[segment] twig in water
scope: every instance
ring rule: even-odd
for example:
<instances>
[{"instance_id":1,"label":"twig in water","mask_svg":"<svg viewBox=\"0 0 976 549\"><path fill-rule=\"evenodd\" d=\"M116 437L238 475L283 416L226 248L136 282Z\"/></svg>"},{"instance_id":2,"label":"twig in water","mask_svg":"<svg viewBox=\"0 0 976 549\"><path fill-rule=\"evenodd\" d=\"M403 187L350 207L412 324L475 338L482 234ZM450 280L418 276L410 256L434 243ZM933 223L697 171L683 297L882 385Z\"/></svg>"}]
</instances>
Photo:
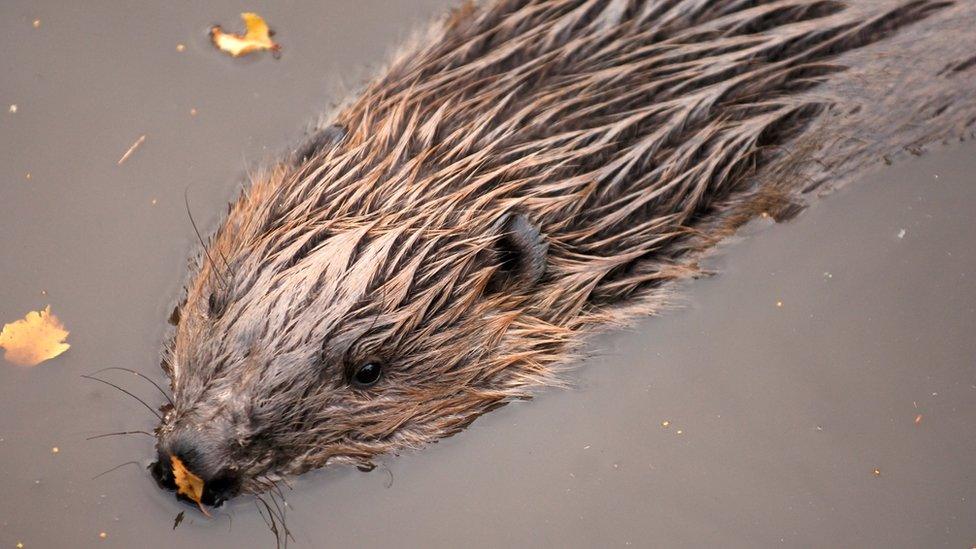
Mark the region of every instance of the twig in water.
<instances>
[{"instance_id":1,"label":"twig in water","mask_svg":"<svg viewBox=\"0 0 976 549\"><path fill-rule=\"evenodd\" d=\"M117 162L117 165L121 166L147 138L145 134L139 137L129 148Z\"/></svg>"}]
</instances>

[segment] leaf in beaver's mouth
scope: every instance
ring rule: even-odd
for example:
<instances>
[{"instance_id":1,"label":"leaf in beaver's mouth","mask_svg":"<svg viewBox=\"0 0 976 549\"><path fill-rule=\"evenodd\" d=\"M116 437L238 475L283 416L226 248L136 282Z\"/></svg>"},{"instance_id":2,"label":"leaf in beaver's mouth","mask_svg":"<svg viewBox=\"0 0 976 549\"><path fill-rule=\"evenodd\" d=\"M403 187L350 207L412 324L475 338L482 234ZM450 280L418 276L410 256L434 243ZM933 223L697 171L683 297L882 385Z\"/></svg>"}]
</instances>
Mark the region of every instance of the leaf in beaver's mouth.
<instances>
[{"instance_id":1,"label":"leaf in beaver's mouth","mask_svg":"<svg viewBox=\"0 0 976 549\"><path fill-rule=\"evenodd\" d=\"M242 56L257 51L270 50L277 54L281 47L271 39L272 32L262 17L254 13L247 12L240 14L246 25L246 31L244 35L224 32L219 25L213 26L210 30L212 41L216 47L234 57Z\"/></svg>"},{"instance_id":2,"label":"leaf in beaver's mouth","mask_svg":"<svg viewBox=\"0 0 976 549\"><path fill-rule=\"evenodd\" d=\"M23 366L34 366L45 361L56 357L66 351L71 346L64 342L69 333L53 313L48 305L44 311L30 311L24 319L5 325L0 333L0 346L5 350L4 358L12 363Z\"/></svg>"},{"instance_id":3,"label":"leaf in beaver's mouth","mask_svg":"<svg viewBox=\"0 0 976 549\"><path fill-rule=\"evenodd\" d=\"M209 514L203 506L201 499L203 494L204 482L201 478L189 471L180 459L175 456L171 456L171 461L174 478L177 489L177 493L183 495L198 504L199 508L205 515L209 516Z\"/></svg>"}]
</instances>

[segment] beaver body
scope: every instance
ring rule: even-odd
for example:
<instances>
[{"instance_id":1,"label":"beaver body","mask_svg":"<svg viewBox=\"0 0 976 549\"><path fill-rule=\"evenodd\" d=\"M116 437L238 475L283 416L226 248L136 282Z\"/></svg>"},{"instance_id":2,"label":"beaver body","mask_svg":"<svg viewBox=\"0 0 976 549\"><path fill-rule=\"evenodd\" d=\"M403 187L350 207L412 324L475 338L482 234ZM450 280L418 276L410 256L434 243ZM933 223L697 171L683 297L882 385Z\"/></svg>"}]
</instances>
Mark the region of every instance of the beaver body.
<instances>
[{"instance_id":1,"label":"beaver body","mask_svg":"<svg viewBox=\"0 0 976 549\"><path fill-rule=\"evenodd\" d=\"M481 414L557 380L588 330L661 308L674 281L696 275L699 255L760 211L785 217L801 206L804 192L848 179L861 169L931 142L966 135L976 120L976 5L935 0L501 0L460 8L421 37L302 147L251 181L203 250L193 270L164 361L174 399L157 431L156 480L172 487L174 456L204 482L203 503L217 504L240 493L262 493L275 480L336 462L369 467L373 456L417 447L459 431Z\"/></svg>"}]
</instances>

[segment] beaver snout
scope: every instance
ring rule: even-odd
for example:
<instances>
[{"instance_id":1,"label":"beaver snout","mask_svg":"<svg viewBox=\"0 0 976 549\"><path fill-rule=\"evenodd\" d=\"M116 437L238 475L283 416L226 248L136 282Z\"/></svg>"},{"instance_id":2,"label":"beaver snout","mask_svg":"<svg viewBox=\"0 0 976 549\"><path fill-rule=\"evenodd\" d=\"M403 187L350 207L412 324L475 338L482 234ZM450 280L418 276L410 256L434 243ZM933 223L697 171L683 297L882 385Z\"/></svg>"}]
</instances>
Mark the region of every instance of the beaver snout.
<instances>
[{"instance_id":1,"label":"beaver snout","mask_svg":"<svg viewBox=\"0 0 976 549\"><path fill-rule=\"evenodd\" d=\"M178 499L208 506L215 507L236 496L241 492L242 482L236 468L229 466L229 457L221 440L225 439L213 430L195 429L181 429L158 441L157 460L151 464L149 468L152 477L161 488L176 492Z\"/></svg>"},{"instance_id":2,"label":"beaver snout","mask_svg":"<svg viewBox=\"0 0 976 549\"><path fill-rule=\"evenodd\" d=\"M202 489L200 493L200 503L209 507L218 507L226 501L235 497L241 493L241 478L229 470L224 470L205 478L193 472L192 465L185 465L187 471L202 481ZM188 463L184 458L160 453L156 460L149 467L149 472L161 489L177 492L176 497L182 500L195 503L192 497L184 493L176 483L176 474L173 463L173 456L184 464Z\"/></svg>"},{"instance_id":3,"label":"beaver snout","mask_svg":"<svg viewBox=\"0 0 976 549\"><path fill-rule=\"evenodd\" d=\"M162 455L159 455L156 461L150 464L149 470L152 477L160 488L166 490L173 491L177 490L175 479L169 459Z\"/></svg>"},{"instance_id":4,"label":"beaver snout","mask_svg":"<svg viewBox=\"0 0 976 549\"><path fill-rule=\"evenodd\" d=\"M218 507L226 501L235 497L240 494L241 483L238 476L231 474L227 474L217 477L205 483L201 500L203 504L214 507Z\"/></svg>"}]
</instances>

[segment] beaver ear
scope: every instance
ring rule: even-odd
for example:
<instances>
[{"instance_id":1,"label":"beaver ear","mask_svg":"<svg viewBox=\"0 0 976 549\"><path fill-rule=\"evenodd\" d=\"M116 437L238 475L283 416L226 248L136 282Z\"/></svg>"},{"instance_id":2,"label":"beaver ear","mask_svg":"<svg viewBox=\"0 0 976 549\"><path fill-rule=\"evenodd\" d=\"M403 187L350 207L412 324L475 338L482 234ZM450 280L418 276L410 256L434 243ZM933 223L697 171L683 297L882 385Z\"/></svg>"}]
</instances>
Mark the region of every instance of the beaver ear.
<instances>
[{"instance_id":1,"label":"beaver ear","mask_svg":"<svg viewBox=\"0 0 976 549\"><path fill-rule=\"evenodd\" d=\"M522 214L515 213L505 215L496 225L500 234L495 243L495 251L501 263L497 272L489 283L489 291L496 291L515 286L525 288L534 286L545 274L549 244L545 235L541 233L539 227Z\"/></svg>"},{"instance_id":2,"label":"beaver ear","mask_svg":"<svg viewBox=\"0 0 976 549\"><path fill-rule=\"evenodd\" d=\"M176 305L170 315L168 319L169 324L173 326L178 326L180 322L181 318L180 305Z\"/></svg>"},{"instance_id":3,"label":"beaver ear","mask_svg":"<svg viewBox=\"0 0 976 549\"><path fill-rule=\"evenodd\" d=\"M296 149L293 158L295 165L299 164L314 156L318 153L325 150L329 150L340 144L345 138L347 134L346 127L339 125L332 125L316 131L309 136L303 144Z\"/></svg>"}]
</instances>

